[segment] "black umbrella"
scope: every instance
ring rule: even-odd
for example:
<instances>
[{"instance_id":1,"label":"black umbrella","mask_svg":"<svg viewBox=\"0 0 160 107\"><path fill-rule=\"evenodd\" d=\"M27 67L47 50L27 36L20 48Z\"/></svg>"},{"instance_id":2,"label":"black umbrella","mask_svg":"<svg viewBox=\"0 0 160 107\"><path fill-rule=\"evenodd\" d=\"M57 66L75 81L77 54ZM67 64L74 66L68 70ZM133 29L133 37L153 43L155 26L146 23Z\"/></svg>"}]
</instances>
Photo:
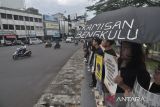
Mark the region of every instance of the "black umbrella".
<instances>
[{"instance_id":1,"label":"black umbrella","mask_svg":"<svg viewBox=\"0 0 160 107\"><path fill-rule=\"evenodd\" d=\"M138 8L134 7L127 7L117 10L113 11L105 12L96 16L89 21L87 22L86 26L81 29L78 33L78 36L83 37L93 37L97 36L101 38L114 39L114 40L131 41L139 43L154 43L160 41L160 8L158 7L142 7Z\"/></svg>"}]
</instances>

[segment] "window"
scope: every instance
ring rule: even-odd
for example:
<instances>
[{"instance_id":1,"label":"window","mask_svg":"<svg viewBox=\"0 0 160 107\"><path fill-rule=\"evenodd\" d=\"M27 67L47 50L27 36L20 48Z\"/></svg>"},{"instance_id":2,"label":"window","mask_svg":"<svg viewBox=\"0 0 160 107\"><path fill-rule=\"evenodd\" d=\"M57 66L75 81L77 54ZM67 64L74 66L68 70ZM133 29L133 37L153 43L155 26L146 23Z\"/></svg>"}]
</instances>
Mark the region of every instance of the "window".
<instances>
[{"instance_id":1,"label":"window","mask_svg":"<svg viewBox=\"0 0 160 107\"><path fill-rule=\"evenodd\" d=\"M43 30L43 27L41 26L36 26L36 30Z\"/></svg>"},{"instance_id":2,"label":"window","mask_svg":"<svg viewBox=\"0 0 160 107\"><path fill-rule=\"evenodd\" d=\"M14 26L13 25L9 25L9 29L12 30L14 30Z\"/></svg>"},{"instance_id":3,"label":"window","mask_svg":"<svg viewBox=\"0 0 160 107\"><path fill-rule=\"evenodd\" d=\"M1 13L1 18L6 19L6 14L5 13Z\"/></svg>"},{"instance_id":4,"label":"window","mask_svg":"<svg viewBox=\"0 0 160 107\"><path fill-rule=\"evenodd\" d=\"M36 30L43 30L43 27L41 26L36 26Z\"/></svg>"},{"instance_id":5,"label":"window","mask_svg":"<svg viewBox=\"0 0 160 107\"><path fill-rule=\"evenodd\" d=\"M26 17L25 15L25 21L29 21L29 17Z\"/></svg>"},{"instance_id":6,"label":"window","mask_svg":"<svg viewBox=\"0 0 160 107\"><path fill-rule=\"evenodd\" d=\"M20 25L16 25L16 30L20 30Z\"/></svg>"},{"instance_id":7,"label":"window","mask_svg":"<svg viewBox=\"0 0 160 107\"><path fill-rule=\"evenodd\" d=\"M43 27L42 26L38 27L41 29L39 30L43 30Z\"/></svg>"},{"instance_id":8,"label":"window","mask_svg":"<svg viewBox=\"0 0 160 107\"><path fill-rule=\"evenodd\" d=\"M3 24L3 29L8 29L8 25L7 24Z\"/></svg>"},{"instance_id":9,"label":"window","mask_svg":"<svg viewBox=\"0 0 160 107\"><path fill-rule=\"evenodd\" d=\"M34 18L35 22L38 22L38 18Z\"/></svg>"},{"instance_id":10,"label":"window","mask_svg":"<svg viewBox=\"0 0 160 107\"><path fill-rule=\"evenodd\" d=\"M19 20L23 21L24 19L24 17L23 16L19 16Z\"/></svg>"},{"instance_id":11,"label":"window","mask_svg":"<svg viewBox=\"0 0 160 107\"><path fill-rule=\"evenodd\" d=\"M36 26L36 30L39 30L39 26Z\"/></svg>"},{"instance_id":12,"label":"window","mask_svg":"<svg viewBox=\"0 0 160 107\"><path fill-rule=\"evenodd\" d=\"M33 17L30 17L30 21L33 22Z\"/></svg>"},{"instance_id":13,"label":"window","mask_svg":"<svg viewBox=\"0 0 160 107\"><path fill-rule=\"evenodd\" d=\"M29 30L30 30L30 26L26 26L26 29Z\"/></svg>"},{"instance_id":14,"label":"window","mask_svg":"<svg viewBox=\"0 0 160 107\"><path fill-rule=\"evenodd\" d=\"M12 19L12 15L11 14L7 14L7 19Z\"/></svg>"},{"instance_id":15,"label":"window","mask_svg":"<svg viewBox=\"0 0 160 107\"><path fill-rule=\"evenodd\" d=\"M39 22L42 22L42 19L39 18Z\"/></svg>"},{"instance_id":16,"label":"window","mask_svg":"<svg viewBox=\"0 0 160 107\"><path fill-rule=\"evenodd\" d=\"M18 20L18 15L14 15L14 20Z\"/></svg>"},{"instance_id":17,"label":"window","mask_svg":"<svg viewBox=\"0 0 160 107\"><path fill-rule=\"evenodd\" d=\"M25 30L25 26L23 25L21 25L21 30Z\"/></svg>"},{"instance_id":18,"label":"window","mask_svg":"<svg viewBox=\"0 0 160 107\"><path fill-rule=\"evenodd\" d=\"M34 26L31 26L31 30L34 30Z\"/></svg>"}]
</instances>

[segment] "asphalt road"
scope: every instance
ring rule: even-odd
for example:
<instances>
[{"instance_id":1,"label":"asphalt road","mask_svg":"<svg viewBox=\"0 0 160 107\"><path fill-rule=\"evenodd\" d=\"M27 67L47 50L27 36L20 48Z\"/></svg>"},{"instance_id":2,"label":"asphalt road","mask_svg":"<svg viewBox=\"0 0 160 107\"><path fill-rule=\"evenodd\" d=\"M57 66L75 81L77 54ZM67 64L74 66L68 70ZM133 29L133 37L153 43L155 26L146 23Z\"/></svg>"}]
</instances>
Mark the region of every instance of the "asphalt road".
<instances>
[{"instance_id":1,"label":"asphalt road","mask_svg":"<svg viewBox=\"0 0 160 107\"><path fill-rule=\"evenodd\" d=\"M16 49L18 47L0 47L0 107L33 107L33 103L34 105L40 97L43 92L51 81L57 74L60 69L67 61L72 55L79 47L69 43L67 44L63 43L61 49L57 50L54 50L52 46L52 48L44 48L44 45L33 45L28 47L32 50L32 56L29 58L22 58L18 60L14 61L12 58L12 54Z\"/></svg>"}]
</instances>

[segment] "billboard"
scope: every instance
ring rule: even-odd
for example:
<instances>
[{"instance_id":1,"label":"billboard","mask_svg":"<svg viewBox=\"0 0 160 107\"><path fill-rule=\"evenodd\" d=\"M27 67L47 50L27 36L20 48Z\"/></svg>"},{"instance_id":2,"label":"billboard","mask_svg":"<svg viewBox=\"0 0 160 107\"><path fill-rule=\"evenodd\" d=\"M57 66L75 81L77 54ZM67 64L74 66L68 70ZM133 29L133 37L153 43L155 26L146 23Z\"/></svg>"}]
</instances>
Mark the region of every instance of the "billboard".
<instances>
[{"instance_id":1,"label":"billboard","mask_svg":"<svg viewBox=\"0 0 160 107\"><path fill-rule=\"evenodd\" d=\"M59 28L59 24L57 23L46 22L45 25L46 28L50 29L54 29L58 30Z\"/></svg>"},{"instance_id":2,"label":"billboard","mask_svg":"<svg viewBox=\"0 0 160 107\"><path fill-rule=\"evenodd\" d=\"M43 15L43 19L46 21L57 21L54 16L47 15Z\"/></svg>"},{"instance_id":3,"label":"billboard","mask_svg":"<svg viewBox=\"0 0 160 107\"><path fill-rule=\"evenodd\" d=\"M71 20L75 20L77 17L77 13L73 14L71 14L70 17Z\"/></svg>"},{"instance_id":4,"label":"billboard","mask_svg":"<svg viewBox=\"0 0 160 107\"><path fill-rule=\"evenodd\" d=\"M60 35L59 31L56 31L55 29L53 37L60 37Z\"/></svg>"},{"instance_id":5,"label":"billboard","mask_svg":"<svg viewBox=\"0 0 160 107\"><path fill-rule=\"evenodd\" d=\"M59 32L59 30L47 30L46 32L48 33L46 34L54 37L60 37Z\"/></svg>"}]
</instances>

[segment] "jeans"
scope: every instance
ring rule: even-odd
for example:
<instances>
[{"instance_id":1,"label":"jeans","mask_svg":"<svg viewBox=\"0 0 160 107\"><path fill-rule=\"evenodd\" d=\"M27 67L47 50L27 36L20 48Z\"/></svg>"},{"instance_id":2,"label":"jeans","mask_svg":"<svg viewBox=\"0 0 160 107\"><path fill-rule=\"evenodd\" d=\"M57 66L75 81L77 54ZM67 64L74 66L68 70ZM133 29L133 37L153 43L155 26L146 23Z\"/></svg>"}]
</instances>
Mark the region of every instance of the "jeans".
<instances>
[{"instance_id":1,"label":"jeans","mask_svg":"<svg viewBox=\"0 0 160 107\"><path fill-rule=\"evenodd\" d=\"M102 82L97 80L96 89L98 90L99 94L99 95L103 95L102 84Z\"/></svg>"}]
</instances>

